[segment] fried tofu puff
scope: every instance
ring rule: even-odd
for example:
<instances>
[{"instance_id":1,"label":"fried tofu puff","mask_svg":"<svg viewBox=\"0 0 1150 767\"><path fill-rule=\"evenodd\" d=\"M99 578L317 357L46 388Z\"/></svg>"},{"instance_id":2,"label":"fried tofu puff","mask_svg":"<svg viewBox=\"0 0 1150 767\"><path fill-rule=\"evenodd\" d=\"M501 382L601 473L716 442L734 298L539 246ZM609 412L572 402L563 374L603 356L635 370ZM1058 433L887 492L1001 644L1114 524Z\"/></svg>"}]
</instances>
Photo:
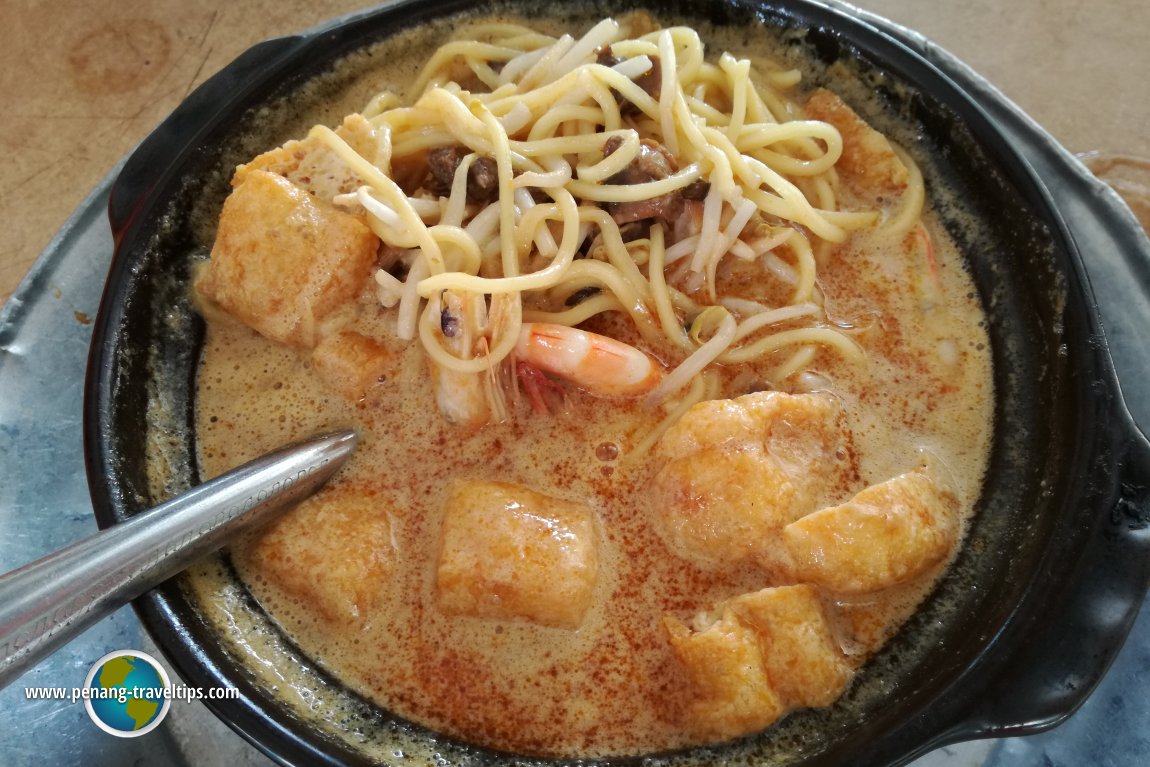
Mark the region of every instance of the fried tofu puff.
<instances>
[{"instance_id":1,"label":"fried tofu puff","mask_svg":"<svg viewBox=\"0 0 1150 767\"><path fill-rule=\"evenodd\" d=\"M664 628L690 688L686 726L708 738L730 739L763 729L794 708L829 705L840 696L852 673L834 637L815 586L804 585L769 588L744 594L717 606L718 617L692 628L673 616L664 616Z\"/></svg>"},{"instance_id":2,"label":"fried tofu puff","mask_svg":"<svg viewBox=\"0 0 1150 767\"><path fill-rule=\"evenodd\" d=\"M314 371L326 385L351 402L362 400L373 388L397 374L400 365L399 354L374 339L354 331L344 330L325 336L312 351L311 358Z\"/></svg>"},{"instance_id":3,"label":"fried tofu puff","mask_svg":"<svg viewBox=\"0 0 1150 767\"><path fill-rule=\"evenodd\" d=\"M847 486L854 476L850 434L843 425L842 411L835 397L819 394L792 394L770 391L696 404L665 433L657 446L654 458L662 464L653 479L653 510L660 532L671 550L678 555L706 566L755 560L771 571L780 567L781 535L784 526L815 510L823 499Z\"/></svg>"},{"instance_id":4,"label":"fried tofu puff","mask_svg":"<svg viewBox=\"0 0 1150 767\"><path fill-rule=\"evenodd\" d=\"M909 472L866 488L848 502L812 513L788 525L784 530L784 539L791 557L794 575L797 579L816 584L841 596L872 593L904 583L927 573L946 559L956 546L959 533L957 496L924 469Z\"/></svg>"},{"instance_id":5,"label":"fried tofu puff","mask_svg":"<svg viewBox=\"0 0 1150 767\"><path fill-rule=\"evenodd\" d=\"M355 298L370 278L379 244L377 236L356 217L317 200L285 178L265 171L250 171L225 201L210 259L196 281L196 290L236 319L272 340L295 348L310 349L320 340L324 323Z\"/></svg>"},{"instance_id":6,"label":"fried tofu puff","mask_svg":"<svg viewBox=\"0 0 1150 767\"><path fill-rule=\"evenodd\" d=\"M268 172L282 177L321 200L330 201L337 195L351 193L366 183L349 165L319 139L310 136L300 140L291 140L279 147L258 155L249 162L238 166L232 180L232 187L239 186L252 172ZM390 164L383 148L386 144L377 128L361 114L350 114L334 132L359 155L386 170Z\"/></svg>"},{"instance_id":7,"label":"fried tofu puff","mask_svg":"<svg viewBox=\"0 0 1150 767\"><path fill-rule=\"evenodd\" d=\"M544 626L567 629L578 629L593 600L598 567L598 539L593 511L584 504L551 497L519 485L488 481L455 482L449 493L442 525L436 583L437 604L446 614L529 621Z\"/></svg>"},{"instance_id":8,"label":"fried tofu puff","mask_svg":"<svg viewBox=\"0 0 1150 767\"><path fill-rule=\"evenodd\" d=\"M235 555L249 561L254 571L263 573L269 585L312 607L326 620L338 623L350 623L369 617L391 575L395 557L390 514L372 498L350 493L326 490L307 499L275 521L249 544L237 548Z\"/></svg>"},{"instance_id":9,"label":"fried tofu puff","mask_svg":"<svg viewBox=\"0 0 1150 767\"><path fill-rule=\"evenodd\" d=\"M693 629L673 616L664 616L664 628L686 679L689 700L684 725L694 736L716 741L727 740L766 728L787 712L784 703L769 681L755 632L728 612L705 627Z\"/></svg>"},{"instance_id":10,"label":"fried tofu puff","mask_svg":"<svg viewBox=\"0 0 1150 767\"><path fill-rule=\"evenodd\" d=\"M874 196L901 194L907 189L910 177L907 167L899 158L888 139L869 125L837 95L825 89L817 89L803 108L807 118L829 123L837 129L842 139L842 154L836 166L845 177L859 188Z\"/></svg>"}]
</instances>

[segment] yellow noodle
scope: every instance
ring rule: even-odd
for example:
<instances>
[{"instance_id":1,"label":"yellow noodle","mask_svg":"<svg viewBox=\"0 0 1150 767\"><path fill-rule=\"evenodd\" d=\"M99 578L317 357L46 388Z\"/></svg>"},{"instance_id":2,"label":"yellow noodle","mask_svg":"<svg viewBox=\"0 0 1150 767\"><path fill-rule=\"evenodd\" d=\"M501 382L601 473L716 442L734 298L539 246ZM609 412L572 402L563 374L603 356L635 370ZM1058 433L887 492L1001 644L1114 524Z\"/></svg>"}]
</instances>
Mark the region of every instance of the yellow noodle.
<instances>
[{"instance_id":1,"label":"yellow noodle","mask_svg":"<svg viewBox=\"0 0 1150 767\"><path fill-rule=\"evenodd\" d=\"M737 61L725 53L720 59L720 66L728 75L730 79L730 89L733 95L733 102L731 108L731 116L726 131L732 141L736 141L740 135L747 115L747 96L750 62L744 59Z\"/></svg>"},{"instance_id":2,"label":"yellow noodle","mask_svg":"<svg viewBox=\"0 0 1150 767\"><path fill-rule=\"evenodd\" d=\"M664 34L669 38L672 48L675 52L675 58L678 63L678 77L688 82L694 79L704 62L703 46L696 30L683 26L665 28L641 37L641 40L653 42L660 46Z\"/></svg>"},{"instance_id":3,"label":"yellow noodle","mask_svg":"<svg viewBox=\"0 0 1150 767\"><path fill-rule=\"evenodd\" d=\"M571 104L549 107L546 113L535 122L528 137L528 141L538 141L545 137L552 136L566 123L576 121L597 121L601 119L602 113L598 107ZM586 135L572 138L594 138L594 134Z\"/></svg>"},{"instance_id":4,"label":"yellow noodle","mask_svg":"<svg viewBox=\"0 0 1150 767\"><path fill-rule=\"evenodd\" d=\"M705 370L711 362L720 359L733 341L737 330L737 324L733 316L722 306L710 306L693 322L693 328L697 327L703 320L718 316L717 328L711 338L701 344L647 394L645 399L648 404L658 404L690 382Z\"/></svg>"},{"instance_id":5,"label":"yellow noodle","mask_svg":"<svg viewBox=\"0 0 1150 767\"><path fill-rule=\"evenodd\" d=\"M426 297L443 290L457 290L491 294L512 293L549 288L557 284L565 275L572 264L576 248L574 240L577 229L578 211L570 194L562 193L556 201L563 215L564 225L564 235L559 250L550 266L537 272L521 275L514 273L506 277L492 278L457 272L436 274L419 283L419 295ZM514 229L514 222L510 222L509 231Z\"/></svg>"},{"instance_id":6,"label":"yellow noodle","mask_svg":"<svg viewBox=\"0 0 1150 767\"><path fill-rule=\"evenodd\" d=\"M674 403L669 413L660 421L658 425L647 434L629 451L628 456L630 460L643 459L649 451L669 428L681 418L691 407L708 398L707 394L713 377L706 373L693 379L690 387L683 397Z\"/></svg>"},{"instance_id":7,"label":"yellow noodle","mask_svg":"<svg viewBox=\"0 0 1150 767\"><path fill-rule=\"evenodd\" d=\"M782 363L771 370L767 378L776 385L808 366L812 363L817 353L817 347L808 345L800 347Z\"/></svg>"},{"instance_id":8,"label":"yellow noodle","mask_svg":"<svg viewBox=\"0 0 1150 767\"><path fill-rule=\"evenodd\" d=\"M621 202L645 200L674 192L687 186L700 177L702 171L697 164L691 164L676 173L661 180L622 185L596 184L580 180L573 180L568 185L568 191L584 199L597 202Z\"/></svg>"},{"instance_id":9,"label":"yellow noodle","mask_svg":"<svg viewBox=\"0 0 1150 767\"><path fill-rule=\"evenodd\" d=\"M845 358L854 362L861 362L865 358L862 349L852 340L837 330L827 327L810 327L781 331L764 337L753 342L728 350L717 358L718 363L733 364L745 362L760 358L773 351L793 345L815 344L833 349Z\"/></svg>"},{"instance_id":10,"label":"yellow noodle","mask_svg":"<svg viewBox=\"0 0 1150 767\"><path fill-rule=\"evenodd\" d=\"M464 272L473 274L478 272L482 259L482 255L478 245L472 237L461 227L440 224L429 227L428 231L434 241L439 244L453 246L459 258L452 271Z\"/></svg>"},{"instance_id":11,"label":"yellow noodle","mask_svg":"<svg viewBox=\"0 0 1150 767\"><path fill-rule=\"evenodd\" d=\"M772 145L798 139L808 138L823 142L826 150L816 154L817 160L790 157L780 152L769 153L772 159L784 160L800 168L805 176L823 172L833 166L841 156L842 142L839 132L828 124L815 121L801 120L781 124L767 123L755 123L745 126L738 134L731 134L738 150L743 153L754 153ZM788 169L783 172L792 173Z\"/></svg>"},{"instance_id":12,"label":"yellow noodle","mask_svg":"<svg viewBox=\"0 0 1150 767\"><path fill-rule=\"evenodd\" d=\"M605 20L580 37L550 37L515 24L480 24L462 31L472 39L449 41L428 60L413 86L417 99L403 107L392 94L380 94L365 110L380 136L378 157L363 158L333 132L319 128L312 132L370 186L375 197L362 201L368 224L387 244L419 254L399 297L400 327L416 331L433 363L458 372L487 372L490 381L507 380L495 367L512 352L522 320L577 325L603 312L625 312L643 339L665 354L680 354L678 373L654 395L662 400L690 381L692 390L675 408L718 391L710 363L737 364L788 352L770 373L775 381L801 372L824 349L856 362L864 358L858 345L835 327L820 325L818 271L833 247L854 230L877 226L898 236L919 221L924 193L921 174L906 153L896 148L911 174L907 189L891 211L841 209L835 168L844 146L834 126L805 118L786 91L800 83L799 71L725 54L709 62L697 32L684 26L659 29L634 39L620 39L616 23ZM406 169L432 148L457 145L467 147L438 213L424 221L405 192L387 176L393 162ZM778 308L737 300L742 323L721 308L720 266L729 256L751 262L765 255L764 268L784 275L793 288L787 305ZM439 297L446 290L500 303L498 327L465 328L482 354L468 360L444 346L437 331ZM709 185L681 208L702 223L656 222L628 243L610 211L676 194L699 180ZM498 187L495 202L483 207L468 199L469 174L479 157L493 159ZM639 175L635 183L610 183L628 169L658 160L641 150L641 140L673 157L669 174ZM688 319L709 326L722 313L721 331L704 343L683 329ZM659 91L651 95L631 77L658 66ZM592 287L601 291L569 307L554 308L564 297ZM605 46L624 61L616 69L598 62L595 51ZM681 259L666 273L669 248ZM606 156L603 147L615 136L621 142ZM784 246L785 260L768 251ZM420 297L428 300L415 322ZM468 85L450 81L463 72Z\"/></svg>"},{"instance_id":13,"label":"yellow noodle","mask_svg":"<svg viewBox=\"0 0 1150 767\"><path fill-rule=\"evenodd\" d=\"M472 58L468 57L465 62L475 75L486 87L494 89L500 86L498 73L485 61L478 61Z\"/></svg>"},{"instance_id":14,"label":"yellow noodle","mask_svg":"<svg viewBox=\"0 0 1150 767\"><path fill-rule=\"evenodd\" d=\"M651 245L649 265L650 282L657 316L667 337L682 349L691 349L691 343L682 325L675 312L671 294L666 285L664 270L664 259L665 253L663 227L656 223L651 229Z\"/></svg>"},{"instance_id":15,"label":"yellow noodle","mask_svg":"<svg viewBox=\"0 0 1150 767\"><path fill-rule=\"evenodd\" d=\"M512 278L519 274L519 256L514 237L515 223L515 212L511 182L512 176L512 165L509 140L502 126L492 113L479 102L472 102L472 112L478 112L482 123L489 133L496 161L499 188L501 248L504 274Z\"/></svg>"},{"instance_id":16,"label":"yellow noodle","mask_svg":"<svg viewBox=\"0 0 1150 767\"><path fill-rule=\"evenodd\" d=\"M917 165L905 151L892 143L892 148L908 170L908 184L900 199L900 206L893 216L881 224L880 229L893 235L903 235L910 231L915 225L921 216L922 208L925 198L925 190L922 175Z\"/></svg>"},{"instance_id":17,"label":"yellow noodle","mask_svg":"<svg viewBox=\"0 0 1150 767\"><path fill-rule=\"evenodd\" d=\"M605 130L611 131L620 129L622 121L619 105L610 89L602 81L586 71L581 71L579 79L580 86L589 93L590 97L597 103L602 112L602 117L598 124Z\"/></svg>"},{"instance_id":18,"label":"yellow noodle","mask_svg":"<svg viewBox=\"0 0 1150 767\"><path fill-rule=\"evenodd\" d=\"M513 149L527 157L535 157L553 155L560 155L593 151L600 153L607 138L614 136L623 138L625 147L629 138L634 137L635 152L637 151L638 135L635 130L626 129L616 131L568 137L550 137L513 142Z\"/></svg>"},{"instance_id":19,"label":"yellow noodle","mask_svg":"<svg viewBox=\"0 0 1150 767\"><path fill-rule=\"evenodd\" d=\"M483 43L477 41L459 40L446 43L437 50L425 65L412 87L412 94L421 94L436 76L442 74L447 65L456 58L466 58L478 61L507 61L522 52L517 50Z\"/></svg>"},{"instance_id":20,"label":"yellow noodle","mask_svg":"<svg viewBox=\"0 0 1150 767\"><path fill-rule=\"evenodd\" d=\"M516 234L516 247L519 252L525 252L530 248L541 226L545 226L546 220L561 219L561 213L556 203L548 204L544 203L535 205L529 209L521 213L518 223L515 228Z\"/></svg>"},{"instance_id":21,"label":"yellow noodle","mask_svg":"<svg viewBox=\"0 0 1150 767\"><path fill-rule=\"evenodd\" d=\"M646 281L623 241L617 226L604 209L588 206L579 206L580 221L594 223L600 230L602 243L609 261L635 289L637 294L645 299L649 291Z\"/></svg>"},{"instance_id":22,"label":"yellow noodle","mask_svg":"<svg viewBox=\"0 0 1150 767\"><path fill-rule=\"evenodd\" d=\"M549 323L575 326L598 314L609 311L626 311L617 297L609 293L603 293L586 299L567 309L553 312L540 310L524 310L522 319L526 322Z\"/></svg>"},{"instance_id":23,"label":"yellow noodle","mask_svg":"<svg viewBox=\"0 0 1150 767\"><path fill-rule=\"evenodd\" d=\"M609 155L592 165L581 165L576 169L580 180L590 182L601 182L623 170L639 154L640 142L638 131L628 130L614 134L622 137L622 143Z\"/></svg>"},{"instance_id":24,"label":"yellow noodle","mask_svg":"<svg viewBox=\"0 0 1150 767\"><path fill-rule=\"evenodd\" d=\"M815 287L816 273L816 262L809 242L799 231L792 231L791 236L787 239L786 244L796 254L798 280L791 301L794 305L810 301Z\"/></svg>"}]
</instances>

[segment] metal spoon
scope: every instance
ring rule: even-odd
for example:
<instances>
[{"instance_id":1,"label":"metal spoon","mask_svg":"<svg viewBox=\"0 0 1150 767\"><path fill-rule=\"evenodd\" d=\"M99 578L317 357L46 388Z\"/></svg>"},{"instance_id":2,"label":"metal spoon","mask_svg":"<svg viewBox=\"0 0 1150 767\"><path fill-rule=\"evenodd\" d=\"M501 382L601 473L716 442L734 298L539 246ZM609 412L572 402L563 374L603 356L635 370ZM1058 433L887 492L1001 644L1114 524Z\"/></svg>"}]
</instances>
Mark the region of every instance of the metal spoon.
<instances>
[{"instance_id":1,"label":"metal spoon","mask_svg":"<svg viewBox=\"0 0 1150 767\"><path fill-rule=\"evenodd\" d=\"M0 689L104 616L221 546L232 534L267 521L290 505L315 492L344 463L359 439L353 431L343 431L317 437L275 451L192 489L164 503L0 577Z\"/></svg>"}]
</instances>

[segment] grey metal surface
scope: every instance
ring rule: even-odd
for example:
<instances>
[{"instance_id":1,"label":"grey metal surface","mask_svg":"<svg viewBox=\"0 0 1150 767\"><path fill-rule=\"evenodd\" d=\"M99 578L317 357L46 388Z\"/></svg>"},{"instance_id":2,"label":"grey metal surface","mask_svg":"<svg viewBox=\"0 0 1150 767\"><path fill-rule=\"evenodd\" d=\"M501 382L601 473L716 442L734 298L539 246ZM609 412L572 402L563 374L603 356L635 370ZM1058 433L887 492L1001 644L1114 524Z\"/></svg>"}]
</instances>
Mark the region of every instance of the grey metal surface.
<instances>
[{"instance_id":1,"label":"grey metal surface","mask_svg":"<svg viewBox=\"0 0 1150 767\"><path fill-rule=\"evenodd\" d=\"M58 235L0 315L0 572L31 560L94 532L81 454L81 392L90 330L112 246L104 215L109 181L105 180ZM122 740L104 734L88 721L83 706L65 701L27 700L23 689L32 686L80 686L90 665L112 649L138 648L164 660L143 633L133 613L125 607L0 691L0 765L64 764L107 765L267 765L263 757L209 714L200 702L179 702L159 729L138 739ZM1088 256L1089 275L1102 300L1104 320L1130 408L1144 429L1150 424L1150 360L1139 338L1150 325L1150 244L1114 194L1093 180L1085 169L977 75L918 36L858 10L870 22L902 37L962 83L1001 121L1050 187ZM914 767L1133 765L1150 763L1150 687L1150 610L1144 609L1132 635L1098 690L1070 721L1044 735L952 746L922 757Z\"/></svg>"},{"instance_id":2,"label":"grey metal surface","mask_svg":"<svg viewBox=\"0 0 1150 767\"><path fill-rule=\"evenodd\" d=\"M85 480L81 444L81 400L90 329L113 244L104 217L107 194L106 182L86 201L50 245L0 315L0 568L7 570L40 557L96 531ZM166 725L155 732L159 737L128 740L106 737L90 723L83 707L65 701L27 700L25 686L80 686L90 665L109 650L142 647L142 629L130 609L125 607L0 691L0 763L8 765L78 764L82 753L89 764L180 764L175 743Z\"/></svg>"}]
</instances>

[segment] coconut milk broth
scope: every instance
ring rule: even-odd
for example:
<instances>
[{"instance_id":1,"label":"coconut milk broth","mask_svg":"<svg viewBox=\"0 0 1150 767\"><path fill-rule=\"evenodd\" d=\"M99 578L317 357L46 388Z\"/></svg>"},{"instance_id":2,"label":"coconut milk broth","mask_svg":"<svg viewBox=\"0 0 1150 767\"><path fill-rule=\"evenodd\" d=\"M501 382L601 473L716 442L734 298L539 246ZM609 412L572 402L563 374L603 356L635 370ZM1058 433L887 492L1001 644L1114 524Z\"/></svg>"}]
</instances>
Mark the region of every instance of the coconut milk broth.
<instances>
[{"instance_id":1,"label":"coconut milk broth","mask_svg":"<svg viewBox=\"0 0 1150 767\"><path fill-rule=\"evenodd\" d=\"M335 427L355 426L362 435L360 447L330 488L370 494L391 518L395 560L391 578L377 585L379 603L353 623L333 623L253 568L244 543L234 547L231 560L252 595L302 652L352 689L400 716L471 743L522 753L588 757L658 751L687 745L677 720L684 693L659 620L666 611L688 618L738 594L772 585L754 566L707 572L670 554L649 522L646 489L653 469L628 451L655 424L655 417L631 402L599 400L572 391L566 411L542 418L521 403L510 420L465 436L438 416L419 345L390 342L402 361L395 374L358 403L349 403L320 384L304 358L207 309L207 335L199 372L196 410L199 464L205 479L290 440ZM921 311L924 263L908 257L905 242L855 236L820 267L820 283L832 318L874 325L857 338L867 351L868 365L853 368L824 350L811 366L842 401L855 439L860 488L909 470L925 450L948 472L968 515L977 501L991 437L993 400L988 342L976 291L956 249L933 213L924 219L933 238L942 288L941 301L928 314ZM444 616L434 606L435 565L443 500L450 479L492 479L523 484L546 494L588 502L598 516L600 565L595 605L576 632L518 622ZM845 650L886 635L910 614L928 589L918 586L842 609ZM331 123L360 107L374 90L410 82L424 57L405 40L406 52L389 70L369 56L370 75L311 120ZM697 25L711 54L748 50L748 29L726 30ZM378 339L394 338L392 318L364 309L353 327ZM219 584L220 573L208 567L191 586L208 599ZM744 393L753 371L727 374L728 397ZM230 633L243 635L243 617L229 612ZM580 31L587 26L540 25L546 31ZM849 102L858 94L835 87ZM772 44L755 40L756 54Z\"/></svg>"}]
</instances>

